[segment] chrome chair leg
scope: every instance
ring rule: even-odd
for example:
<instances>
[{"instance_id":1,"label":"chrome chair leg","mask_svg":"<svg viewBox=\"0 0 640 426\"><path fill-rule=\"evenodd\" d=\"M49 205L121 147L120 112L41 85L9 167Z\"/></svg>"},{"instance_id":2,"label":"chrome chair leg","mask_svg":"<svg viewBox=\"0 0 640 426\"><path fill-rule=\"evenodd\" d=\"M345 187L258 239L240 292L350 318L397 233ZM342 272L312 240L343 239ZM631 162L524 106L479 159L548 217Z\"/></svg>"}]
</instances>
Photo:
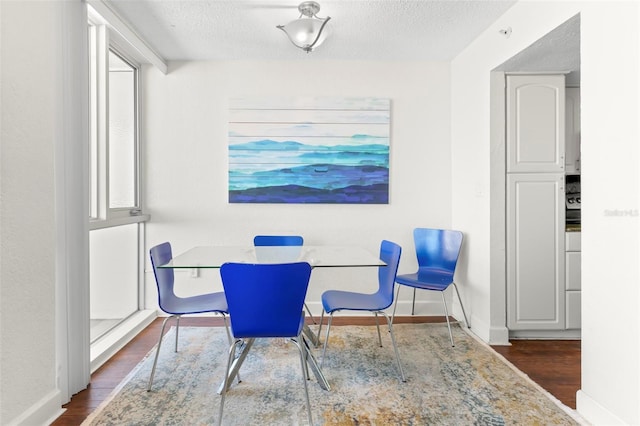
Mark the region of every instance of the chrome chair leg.
<instances>
[{"instance_id":1,"label":"chrome chair leg","mask_svg":"<svg viewBox=\"0 0 640 426\"><path fill-rule=\"evenodd\" d=\"M451 345L453 347L455 346L453 341L452 332L450 324L448 312L445 298L444 291L440 291L442 296L444 309L445 313L445 317L447 324L450 337Z\"/></svg>"},{"instance_id":2,"label":"chrome chair leg","mask_svg":"<svg viewBox=\"0 0 640 426\"><path fill-rule=\"evenodd\" d=\"M168 320L175 317L176 319L176 336L174 346L174 352L178 352L179 323L181 316L179 315L170 315L164 319L161 330L153 365L147 389L147 391L151 391L152 386L154 378L161 345L163 340L164 332ZM232 339L229 328L226 315L222 314L228 339L229 344L232 345ZM238 373L237 377L238 383L241 381Z\"/></svg>"},{"instance_id":3,"label":"chrome chair leg","mask_svg":"<svg viewBox=\"0 0 640 426\"><path fill-rule=\"evenodd\" d=\"M228 340L228 342L230 345L234 342L233 341L230 331L226 315L224 314L222 314L224 324Z\"/></svg>"},{"instance_id":4,"label":"chrome chair leg","mask_svg":"<svg viewBox=\"0 0 640 426\"><path fill-rule=\"evenodd\" d=\"M296 338L289 339L297 346L300 354L301 367L302 371L304 388L307 407L308 416L309 424L313 425L312 415L309 394L307 381L308 383L307 357L306 350L307 350L306 346L302 340L305 338L301 335Z\"/></svg>"},{"instance_id":5,"label":"chrome chair leg","mask_svg":"<svg viewBox=\"0 0 640 426\"><path fill-rule=\"evenodd\" d=\"M396 296L394 304L394 306L392 314L392 324L394 321L395 315L398 301L400 288L400 286L399 284L396 292Z\"/></svg>"},{"instance_id":6,"label":"chrome chair leg","mask_svg":"<svg viewBox=\"0 0 640 426\"><path fill-rule=\"evenodd\" d=\"M316 340L317 344L315 346L317 347L319 344L320 343L321 331L323 323L324 314L325 312L323 307L321 314L320 322L317 334L317 338Z\"/></svg>"},{"instance_id":7,"label":"chrome chair leg","mask_svg":"<svg viewBox=\"0 0 640 426\"><path fill-rule=\"evenodd\" d=\"M331 324L332 323L333 313L331 313L329 317L327 328L324 345L323 346L322 358L320 364L320 368L324 367L323 366L329 336Z\"/></svg>"},{"instance_id":8,"label":"chrome chair leg","mask_svg":"<svg viewBox=\"0 0 640 426\"><path fill-rule=\"evenodd\" d=\"M176 332L175 343L174 352L178 352L178 343L179 329L180 315L176 315Z\"/></svg>"},{"instance_id":9,"label":"chrome chair leg","mask_svg":"<svg viewBox=\"0 0 640 426\"><path fill-rule=\"evenodd\" d=\"M380 329L378 316L378 312L373 312L373 315L374 313L376 323L378 336L379 340L379 347L382 347L382 345Z\"/></svg>"},{"instance_id":10,"label":"chrome chair leg","mask_svg":"<svg viewBox=\"0 0 640 426\"><path fill-rule=\"evenodd\" d=\"M387 321L388 326L397 362L400 375L402 382L406 382L406 380L403 369L401 363L399 353L396 342L392 321L387 314L382 311L379 312L384 315Z\"/></svg>"},{"instance_id":11,"label":"chrome chair leg","mask_svg":"<svg viewBox=\"0 0 640 426\"><path fill-rule=\"evenodd\" d=\"M462 309L465 321L465 324L467 328L471 328L467 317L466 314L464 307L462 303L461 297L456 284L453 281L453 285L459 301L461 308Z\"/></svg>"},{"instance_id":12,"label":"chrome chair leg","mask_svg":"<svg viewBox=\"0 0 640 426\"><path fill-rule=\"evenodd\" d=\"M305 338L303 334L301 336L301 342L305 347L305 368L307 380L310 380L309 368L309 364L310 346L308 342L308 339Z\"/></svg>"},{"instance_id":13,"label":"chrome chair leg","mask_svg":"<svg viewBox=\"0 0 640 426\"><path fill-rule=\"evenodd\" d=\"M309 424L313 426L313 422L311 408L307 381L308 383L307 357L307 350L303 335L300 335L296 338L289 339L296 345L299 352L305 396L306 401ZM242 343L242 339L236 339L230 347L227 362L227 366L225 370L225 375L221 393L221 397L218 420L217 425L222 425L223 412L225 399L228 386L228 377L232 364L235 359L235 355L237 346Z\"/></svg>"},{"instance_id":14,"label":"chrome chair leg","mask_svg":"<svg viewBox=\"0 0 640 426\"><path fill-rule=\"evenodd\" d=\"M231 335L227 319L227 317L225 314L221 314L223 318L225 328L228 340L230 347L233 343L233 339ZM238 383L242 382L241 381L239 371L236 376L237 382Z\"/></svg>"},{"instance_id":15,"label":"chrome chair leg","mask_svg":"<svg viewBox=\"0 0 640 426\"><path fill-rule=\"evenodd\" d=\"M217 424L220 426L222 423L223 412L225 399L226 394L229 383L228 382L228 378L232 363L235 359L236 348L238 344L242 342L242 339L236 339L231 345L229 349L228 357L227 362L223 384L221 392L221 398L219 411L219 415Z\"/></svg>"},{"instance_id":16,"label":"chrome chair leg","mask_svg":"<svg viewBox=\"0 0 640 426\"><path fill-rule=\"evenodd\" d=\"M411 315L413 316L415 313L415 306L416 290L417 290L414 286L413 291L412 309Z\"/></svg>"},{"instance_id":17,"label":"chrome chair leg","mask_svg":"<svg viewBox=\"0 0 640 426\"><path fill-rule=\"evenodd\" d=\"M161 330L160 335L157 346L156 353L147 389L147 391L150 391L152 386L159 354L163 338L165 327L168 320L174 317L174 315L170 315L164 319Z\"/></svg>"}]
</instances>

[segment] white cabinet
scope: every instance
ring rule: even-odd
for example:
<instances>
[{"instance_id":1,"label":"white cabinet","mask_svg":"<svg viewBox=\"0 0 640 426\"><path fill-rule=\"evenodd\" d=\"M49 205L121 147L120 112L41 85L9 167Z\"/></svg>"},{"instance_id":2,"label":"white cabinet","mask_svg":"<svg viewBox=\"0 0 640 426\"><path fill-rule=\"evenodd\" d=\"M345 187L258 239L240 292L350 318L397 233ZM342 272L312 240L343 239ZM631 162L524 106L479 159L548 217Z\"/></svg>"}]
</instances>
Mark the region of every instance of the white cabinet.
<instances>
[{"instance_id":1,"label":"white cabinet","mask_svg":"<svg viewBox=\"0 0 640 426\"><path fill-rule=\"evenodd\" d=\"M580 168L580 89L565 89L565 75L508 75L506 79L506 146L507 196L506 200L507 296L507 325L514 335L530 337L548 337L575 333L568 329L580 329L580 249L575 250L575 237L565 241L566 214L564 181L566 172L578 173ZM565 244L571 245L572 250L565 250Z\"/></svg>"},{"instance_id":2,"label":"white cabinet","mask_svg":"<svg viewBox=\"0 0 640 426\"><path fill-rule=\"evenodd\" d=\"M507 173L534 172L565 172L565 75L509 75L507 79L506 89L507 137Z\"/></svg>"},{"instance_id":3,"label":"white cabinet","mask_svg":"<svg viewBox=\"0 0 640 426\"><path fill-rule=\"evenodd\" d=\"M581 232L567 232L565 243L566 252L565 256L566 262L565 261L566 276L565 280L566 298L566 329L581 329Z\"/></svg>"},{"instance_id":4,"label":"white cabinet","mask_svg":"<svg viewBox=\"0 0 640 426\"><path fill-rule=\"evenodd\" d=\"M557 330L565 328L565 207L564 174L555 173L516 173L507 175L507 324L510 330Z\"/></svg>"},{"instance_id":5,"label":"white cabinet","mask_svg":"<svg viewBox=\"0 0 640 426\"><path fill-rule=\"evenodd\" d=\"M566 88L565 91L565 154L565 168L567 173L580 173L580 139L581 135L580 131L581 127L580 108L580 88Z\"/></svg>"}]
</instances>

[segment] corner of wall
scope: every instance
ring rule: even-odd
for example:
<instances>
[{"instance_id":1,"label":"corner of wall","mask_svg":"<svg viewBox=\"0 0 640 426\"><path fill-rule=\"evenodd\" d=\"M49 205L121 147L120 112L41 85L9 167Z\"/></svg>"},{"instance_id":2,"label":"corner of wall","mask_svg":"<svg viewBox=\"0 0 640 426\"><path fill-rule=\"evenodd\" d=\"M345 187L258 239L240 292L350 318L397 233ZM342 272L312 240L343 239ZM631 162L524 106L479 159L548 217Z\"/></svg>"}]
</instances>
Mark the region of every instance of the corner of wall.
<instances>
[{"instance_id":1,"label":"corner of wall","mask_svg":"<svg viewBox=\"0 0 640 426\"><path fill-rule=\"evenodd\" d=\"M579 390L576 395L576 407L579 414L589 420L591 424L598 425L623 425L627 424L592 398L582 390Z\"/></svg>"},{"instance_id":2,"label":"corner of wall","mask_svg":"<svg viewBox=\"0 0 640 426\"><path fill-rule=\"evenodd\" d=\"M17 426L22 425L26 426L33 425L46 425L50 424L54 421L65 411L62 407L61 400L61 392L56 389L38 401L27 410L16 418L6 423L7 426ZM0 423L5 424L4 422L0 420Z\"/></svg>"}]
</instances>

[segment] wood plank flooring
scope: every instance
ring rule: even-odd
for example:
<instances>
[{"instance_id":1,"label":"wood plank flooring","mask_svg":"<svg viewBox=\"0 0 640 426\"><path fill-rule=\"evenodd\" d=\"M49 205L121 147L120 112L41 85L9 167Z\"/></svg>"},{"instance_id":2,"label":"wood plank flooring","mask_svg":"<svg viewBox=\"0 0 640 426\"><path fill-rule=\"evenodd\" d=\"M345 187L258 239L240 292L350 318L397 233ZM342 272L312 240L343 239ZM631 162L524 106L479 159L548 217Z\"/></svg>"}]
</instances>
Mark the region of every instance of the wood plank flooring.
<instances>
[{"instance_id":1,"label":"wood plank flooring","mask_svg":"<svg viewBox=\"0 0 640 426\"><path fill-rule=\"evenodd\" d=\"M527 375L534 381L566 405L574 409L576 408L576 392L581 388L581 341L577 340L511 340L511 346L493 346L494 349Z\"/></svg>"},{"instance_id":2,"label":"wood plank flooring","mask_svg":"<svg viewBox=\"0 0 640 426\"><path fill-rule=\"evenodd\" d=\"M494 349L528 375L532 379L566 405L575 409L576 392L580 389L580 341L519 340L512 342L512 346L495 346ZM69 403L65 405L66 412L54 422L52 426L75 426L80 424L111 392L156 344L163 318L158 318L91 376L91 383L88 388L75 395ZM190 318L184 317L180 323L184 326L222 326L222 319L218 317L206 317ZM374 325L373 316L359 317L335 316L334 325ZM445 317L396 317L393 323L410 323L443 322Z\"/></svg>"}]
</instances>

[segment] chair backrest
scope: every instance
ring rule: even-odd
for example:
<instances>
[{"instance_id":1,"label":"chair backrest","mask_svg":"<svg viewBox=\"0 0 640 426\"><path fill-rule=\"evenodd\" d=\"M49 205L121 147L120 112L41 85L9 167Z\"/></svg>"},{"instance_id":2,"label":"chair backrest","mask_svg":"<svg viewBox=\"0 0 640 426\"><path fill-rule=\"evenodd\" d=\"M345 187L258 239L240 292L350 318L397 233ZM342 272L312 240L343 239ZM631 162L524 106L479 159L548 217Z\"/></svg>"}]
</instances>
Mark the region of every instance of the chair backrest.
<instances>
[{"instance_id":1,"label":"chair backrest","mask_svg":"<svg viewBox=\"0 0 640 426\"><path fill-rule=\"evenodd\" d=\"M225 263L220 270L234 337L239 338L264 337L294 337L298 335L302 326L303 306L307 291L312 267L304 261L295 263L272 264Z\"/></svg>"},{"instance_id":2,"label":"chair backrest","mask_svg":"<svg viewBox=\"0 0 640 426\"><path fill-rule=\"evenodd\" d=\"M419 268L427 267L449 272L453 275L455 270L460 251L462 245L463 235L461 231L423 228L416 228L414 231L414 239L417 258Z\"/></svg>"},{"instance_id":3,"label":"chair backrest","mask_svg":"<svg viewBox=\"0 0 640 426\"><path fill-rule=\"evenodd\" d=\"M378 270L379 290L378 288L377 296L381 298L381 304L387 304L379 309L384 309L392 304L395 281L400 260L402 248L397 244L383 239L380 246L380 259L385 262L386 266L380 266Z\"/></svg>"},{"instance_id":4,"label":"chair backrest","mask_svg":"<svg viewBox=\"0 0 640 426\"><path fill-rule=\"evenodd\" d=\"M254 237L254 246L303 246L303 237L295 235L258 235Z\"/></svg>"},{"instance_id":5,"label":"chair backrest","mask_svg":"<svg viewBox=\"0 0 640 426\"><path fill-rule=\"evenodd\" d=\"M174 292L174 272L172 268L158 268L158 266L168 263L172 258L172 249L169 241L155 246L150 249L150 256L158 291L158 299L159 307L165 312L172 313L172 308L177 297Z\"/></svg>"}]
</instances>

